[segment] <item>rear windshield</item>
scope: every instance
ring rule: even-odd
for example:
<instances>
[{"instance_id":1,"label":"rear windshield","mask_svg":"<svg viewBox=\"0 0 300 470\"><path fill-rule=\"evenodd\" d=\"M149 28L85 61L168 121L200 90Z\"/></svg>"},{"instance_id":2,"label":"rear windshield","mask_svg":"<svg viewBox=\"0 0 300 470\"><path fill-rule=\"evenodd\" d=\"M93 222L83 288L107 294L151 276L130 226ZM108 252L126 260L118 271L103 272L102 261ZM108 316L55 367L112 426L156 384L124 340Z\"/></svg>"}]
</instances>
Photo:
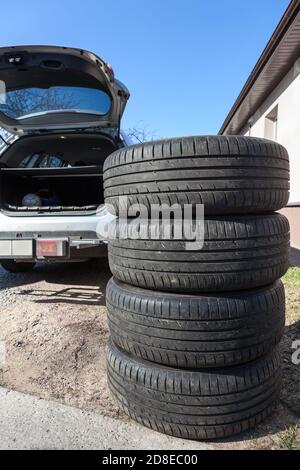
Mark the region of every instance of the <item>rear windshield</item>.
<instances>
[{"instance_id":1,"label":"rear windshield","mask_svg":"<svg viewBox=\"0 0 300 470\"><path fill-rule=\"evenodd\" d=\"M108 94L101 90L92 88L57 86L45 89L43 88L29 88L7 92L5 95L0 97L0 111L9 117L16 119L22 119L50 111L54 112L73 111L92 114L105 115L109 112L111 105L111 100Z\"/></svg>"},{"instance_id":2,"label":"rear windshield","mask_svg":"<svg viewBox=\"0 0 300 470\"><path fill-rule=\"evenodd\" d=\"M24 168L57 168L70 166L63 158L61 154L36 153L27 156L20 162L19 167Z\"/></svg>"}]
</instances>

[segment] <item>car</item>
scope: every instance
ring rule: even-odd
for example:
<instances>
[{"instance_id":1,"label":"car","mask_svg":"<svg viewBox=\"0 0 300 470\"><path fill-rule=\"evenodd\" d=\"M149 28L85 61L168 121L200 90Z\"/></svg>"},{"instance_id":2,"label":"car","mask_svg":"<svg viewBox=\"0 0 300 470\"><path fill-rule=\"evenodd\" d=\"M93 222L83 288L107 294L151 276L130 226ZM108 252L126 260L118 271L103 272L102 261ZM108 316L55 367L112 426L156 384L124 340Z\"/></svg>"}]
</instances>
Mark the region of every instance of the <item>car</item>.
<instances>
[{"instance_id":1,"label":"car","mask_svg":"<svg viewBox=\"0 0 300 470\"><path fill-rule=\"evenodd\" d=\"M13 272L31 271L37 262L66 262L106 256L106 241L99 228L107 225L113 216L105 209L103 191L103 164L108 155L130 143L120 129L122 116L130 95L126 87L115 78L112 67L95 54L80 49L52 46L19 46L0 48L0 162L0 263L7 270Z\"/></svg>"}]
</instances>

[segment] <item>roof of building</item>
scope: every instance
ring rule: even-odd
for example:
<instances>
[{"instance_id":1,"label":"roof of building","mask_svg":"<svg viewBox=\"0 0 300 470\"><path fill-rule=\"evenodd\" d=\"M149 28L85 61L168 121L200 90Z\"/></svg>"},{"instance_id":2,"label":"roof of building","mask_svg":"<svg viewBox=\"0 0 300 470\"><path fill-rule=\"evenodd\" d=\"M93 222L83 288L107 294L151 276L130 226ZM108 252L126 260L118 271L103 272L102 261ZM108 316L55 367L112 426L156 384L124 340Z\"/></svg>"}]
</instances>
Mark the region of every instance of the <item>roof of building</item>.
<instances>
[{"instance_id":1,"label":"roof of building","mask_svg":"<svg viewBox=\"0 0 300 470\"><path fill-rule=\"evenodd\" d=\"M267 45L251 73L242 90L220 129L219 134L239 134L245 126L250 118L289 71L300 54L300 0L292 0L271 37Z\"/></svg>"}]
</instances>

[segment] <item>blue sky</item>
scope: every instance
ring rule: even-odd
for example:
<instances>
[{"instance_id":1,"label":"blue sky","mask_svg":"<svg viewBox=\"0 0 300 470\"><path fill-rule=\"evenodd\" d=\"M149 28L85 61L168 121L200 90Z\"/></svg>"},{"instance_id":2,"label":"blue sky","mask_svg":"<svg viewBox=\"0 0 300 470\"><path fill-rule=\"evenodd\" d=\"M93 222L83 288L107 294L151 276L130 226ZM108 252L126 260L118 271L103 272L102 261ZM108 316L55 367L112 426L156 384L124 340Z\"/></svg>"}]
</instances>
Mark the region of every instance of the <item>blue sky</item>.
<instances>
[{"instance_id":1,"label":"blue sky","mask_svg":"<svg viewBox=\"0 0 300 470\"><path fill-rule=\"evenodd\" d=\"M222 123L288 4L288 0L114 0L54 0L50 1L30 0L15 0L1 5L0 45L39 44L63 45L84 48L95 52L113 65L117 77L126 84L131 92L131 98L124 116L123 127L145 126L158 137L217 133Z\"/></svg>"}]
</instances>

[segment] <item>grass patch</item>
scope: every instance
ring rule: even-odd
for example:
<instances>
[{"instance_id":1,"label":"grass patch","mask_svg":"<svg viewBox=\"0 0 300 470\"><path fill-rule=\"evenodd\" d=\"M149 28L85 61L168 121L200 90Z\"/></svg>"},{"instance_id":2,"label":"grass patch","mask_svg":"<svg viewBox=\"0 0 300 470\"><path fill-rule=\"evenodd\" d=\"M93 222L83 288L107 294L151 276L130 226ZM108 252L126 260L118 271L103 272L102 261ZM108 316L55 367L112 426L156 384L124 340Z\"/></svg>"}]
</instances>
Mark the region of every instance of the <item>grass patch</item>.
<instances>
[{"instance_id":1,"label":"grass patch","mask_svg":"<svg viewBox=\"0 0 300 470\"><path fill-rule=\"evenodd\" d=\"M296 285L300 286L300 268L298 267L291 267L288 271L286 275L283 277L283 281L286 286L292 287L296 287Z\"/></svg>"},{"instance_id":2,"label":"grass patch","mask_svg":"<svg viewBox=\"0 0 300 470\"><path fill-rule=\"evenodd\" d=\"M300 424L295 425L297 426L292 426L287 429L284 433L281 438L280 448L286 450L300 450Z\"/></svg>"}]
</instances>

